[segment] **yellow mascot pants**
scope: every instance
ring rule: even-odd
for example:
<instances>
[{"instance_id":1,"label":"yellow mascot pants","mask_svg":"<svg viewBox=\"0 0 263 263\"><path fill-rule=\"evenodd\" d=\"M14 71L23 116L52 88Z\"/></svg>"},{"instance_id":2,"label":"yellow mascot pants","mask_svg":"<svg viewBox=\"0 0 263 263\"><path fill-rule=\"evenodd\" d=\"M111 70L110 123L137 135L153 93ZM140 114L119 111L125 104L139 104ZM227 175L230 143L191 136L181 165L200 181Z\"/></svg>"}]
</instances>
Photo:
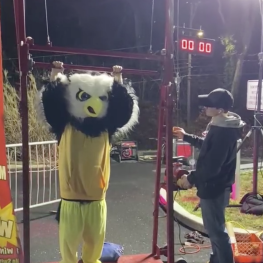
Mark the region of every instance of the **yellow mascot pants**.
<instances>
[{"instance_id":1,"label":"yellow mascot pants","mask_svg":"<svg viewBox=\"0 0 263 263\"><path fill-rule=\"evenodd\" d=\"M76 255L79 245L83 243L82 252L82 257L83 263L100 263L100 259L104 243L105 237L106 226L107 208L105 200L99 201L95 201L88 203L82 203L62 200L60 213L59 232L60 251L61 253L62 259L61 263L77 263L78 260Z\"/></svg>"}]
</instances>

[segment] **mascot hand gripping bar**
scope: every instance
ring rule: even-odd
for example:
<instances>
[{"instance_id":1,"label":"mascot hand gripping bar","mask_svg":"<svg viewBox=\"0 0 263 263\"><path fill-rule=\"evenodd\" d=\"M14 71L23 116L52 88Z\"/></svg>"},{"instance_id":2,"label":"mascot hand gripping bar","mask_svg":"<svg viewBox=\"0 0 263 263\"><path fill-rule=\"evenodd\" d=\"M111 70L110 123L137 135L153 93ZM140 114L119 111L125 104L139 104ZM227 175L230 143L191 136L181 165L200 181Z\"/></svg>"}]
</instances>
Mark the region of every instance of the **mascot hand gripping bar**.
<instances>
[{"instance_id":1,"label":"mascot hand gripping bar","mask_svg":"<svg viewBox=\"0 0 263 263\"><path fill-rule=\"evenodd\" d=\"M105 237L107 210L105 198L110 176L110 149L112 136L117 133L128 133L138 122L139 111L138 100L132 87L122 84L121 67L113 67L113 77L103 73L95 75L88 73L67 75L63 74L63 63L54 61L50 80L45 83L40 93L40 104L46 121L57 138L59 143L59 173L61 201L59 212L59 240L62 259L61 263L77 263L76 252L79 245L83 243L82 252L82 259L84 263L99 263Z\"/></svg>"}]
</instances>

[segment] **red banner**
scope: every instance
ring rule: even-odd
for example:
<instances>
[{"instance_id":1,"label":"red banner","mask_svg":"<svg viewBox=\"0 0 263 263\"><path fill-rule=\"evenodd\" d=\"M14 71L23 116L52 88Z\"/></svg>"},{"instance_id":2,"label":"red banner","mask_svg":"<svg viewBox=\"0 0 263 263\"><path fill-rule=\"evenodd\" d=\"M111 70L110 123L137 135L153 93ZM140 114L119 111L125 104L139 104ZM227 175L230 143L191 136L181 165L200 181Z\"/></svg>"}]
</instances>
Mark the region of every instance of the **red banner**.
<instances>
[{"instance_id":1,"label":"red banner","mask_svg":"<svg viewBox=\"0 0 263 263\"><path fill-rule=\"evenodd\" d=\"M21 245L18 233L18 229L14 212L10 189L9 184L9 177L7 168L6 151L5 137L4 126L4 111L3 88L3 79L2 56L2 43L0 38L0 190L0 253L0 263L23 263L22 252ZM0 36L1 38L1 29L0 31Z\"/></svg>"}]
</instances>

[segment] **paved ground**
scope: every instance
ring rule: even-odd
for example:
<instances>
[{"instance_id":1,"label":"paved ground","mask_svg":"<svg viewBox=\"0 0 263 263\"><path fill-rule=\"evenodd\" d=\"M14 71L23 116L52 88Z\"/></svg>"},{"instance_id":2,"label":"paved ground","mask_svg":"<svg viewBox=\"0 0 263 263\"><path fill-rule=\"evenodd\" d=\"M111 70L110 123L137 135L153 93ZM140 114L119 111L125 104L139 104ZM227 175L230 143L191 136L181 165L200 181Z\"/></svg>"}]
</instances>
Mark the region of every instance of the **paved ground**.
<instances>
[{"instance_id":1,"label":"paved ground","mask_svg":"<svg viewBox=\"0 0 263 263\"><path fill-rule=\"evenodd\" d=\"M112 173L110 186L107 197L108 209L108 223L106 240L123 245L125 254L130 254L147 253L151 252L152 230L153 197L154 181L154 164L141 162L139 163L124 163L120 164L114 163L112 166ZM54 216L48 216L48 211L57 209L57 204L38 208L32 209L31 216L31 262L36 263L58 261L60 258L58 244L58 228L57 223L54 219ZM197 263L206 262L209 254L209 249L203 250L197 254L184 256L188 262ZM190 231L182 227L178 228L177 222L175 228L176 243L175 248L176 258L179 258L179 232L183 242L184 240L184 235ZM159 245L165 245L165 240L166 218L160 218L160 226ZM17 212L18 221L21 221L21 213ZM22 224L19 225L21 237L23 232ZM19 185L23 182L19 180Z\"/></svg>"}]
</instances>

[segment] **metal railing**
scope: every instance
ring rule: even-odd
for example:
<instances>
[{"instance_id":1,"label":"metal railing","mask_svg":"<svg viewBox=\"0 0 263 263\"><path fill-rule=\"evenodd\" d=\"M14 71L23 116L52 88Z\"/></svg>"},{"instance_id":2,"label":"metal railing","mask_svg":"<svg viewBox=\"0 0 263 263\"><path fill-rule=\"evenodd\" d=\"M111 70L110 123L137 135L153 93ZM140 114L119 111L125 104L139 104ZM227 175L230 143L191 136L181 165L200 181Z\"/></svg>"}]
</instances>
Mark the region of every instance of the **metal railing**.
<instances>
[{"instance_id":1,"label":"metal railing","mask_svg":"<svg viewBox=\"0 0 263 263\"><path fill-rule=\"evenodd\" d=\"M58 158L57 141L47 141L43 142L34 142L29 144L30 180L30 184L29 188L30 194L30 208L33 208L59 202L59 185L57 163ZM23 200L22 183L23 179L22 172L22 144L10 144L6 146L6 151L9 176L9 180L15 212L23 210L22 198Z\"/></svg>"}]
</instances>

